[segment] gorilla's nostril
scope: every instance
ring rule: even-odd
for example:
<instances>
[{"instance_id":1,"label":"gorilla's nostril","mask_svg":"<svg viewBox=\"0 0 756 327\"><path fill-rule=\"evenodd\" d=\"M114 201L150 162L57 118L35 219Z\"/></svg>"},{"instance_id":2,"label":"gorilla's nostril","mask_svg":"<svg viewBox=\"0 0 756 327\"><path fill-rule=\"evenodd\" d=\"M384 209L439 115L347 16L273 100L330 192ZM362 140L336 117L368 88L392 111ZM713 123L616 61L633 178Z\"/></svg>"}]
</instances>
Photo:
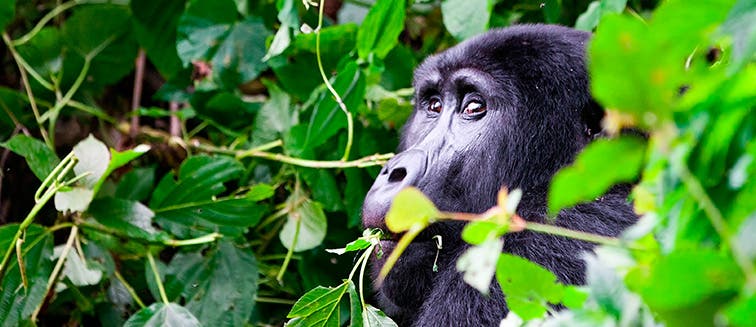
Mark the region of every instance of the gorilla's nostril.
<instances>
[{"instance_id":1,"label":"gorilla's nostril","mask_svg":"<svg viewBox=\"0 0 756 327\"><path fill-rule=\"evenodd\" d=\"M388 180L390 183L399 182L403 180L406 176L408 171L404 168L396 168L391 171Z\"/></svg>"}]
</instances>

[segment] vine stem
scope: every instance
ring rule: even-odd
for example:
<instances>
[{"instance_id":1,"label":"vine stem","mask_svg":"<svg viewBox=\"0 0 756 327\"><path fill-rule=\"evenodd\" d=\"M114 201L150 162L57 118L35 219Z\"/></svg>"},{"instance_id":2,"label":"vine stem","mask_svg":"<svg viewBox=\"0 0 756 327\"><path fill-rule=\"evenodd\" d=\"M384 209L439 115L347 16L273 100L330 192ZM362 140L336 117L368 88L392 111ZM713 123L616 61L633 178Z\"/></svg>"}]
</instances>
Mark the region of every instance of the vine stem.
<instances>
[{"instance_id":1,"label":"vine stem","mask_svg":"<svg viewBox=\"0 0 756 327\"><path fill-rule=\"evenodd\" d=\"M742 271L746 279L745 286L749 293L756 291L756 278L753 263L741 251L738 247L732 240L732 235L726 222L722 214L709 196L697 178L691 173L686 164L680 158L677 168L679 176L691 195L701 207L720 238L728 245L733 256L736 262Z\"/></svg>"},{"instance_id":2,"label":"vine stem","mask_svg":"<svg viewBox=\"0 0 756 327\"><path fill-rule=\"evenodd\" d=\"M166 294L165 289L158 270L155 261L151 252L147 250L147 257L157 285L158 287L161 299L165 304L170 304Z\"/></svg>"},{"instance_id":3,"label":"vine stem","mask_svg":"<svg viewBox=\"0 0 756 327\"><path fill-rule=\"evenodd\" d=\"M334 98L340 108L346 116L347 120L347 141L343 156L340 161L344 162L348 160L353 140L353 119L351 114L348 110L342 99L329 81L324 70L321 57L320 44L320 40L324 11L324 0L320 0L319 6L318 23L316 30L316 57L319 71L322 79L327 88Z\"/></svg>"},{"instance_id":4,"label":"vine stem","mask_svg":"<svg viewBox=\"0 0 756 327\"><path fill-rule=\"evenodd\" d=\"M12 41L12 46L19 46L24 44L31 40L35 36L39 33L44 26L51 20L59 15L65 11L77 5L77 1L73 0L73 1L66 2L55 7L49 12L35 25L33 29L26 34L16 40Z\"/></svg>"},{"instance_id":5,"label":"vine stem","mask_svg":"<svg viewBox=\"0 0 756 327\"><path fill-rule=\"evenodd\" d=\"M122 284L137 304L142 309L146 307L144 303L139 297L135 290L134 289L124 278L117 269L115 271L114 269L114 274L117 280L122 283Z\"/></svg>"},{"instance_id":6,"label":"vine stem","mask_svg":"<svg viewBox=\"0 0 756 327\"><path fill-rule=\"evenodd\" d=\"M2 36L3 40L14 59L15 60L20 73L21 81L23 85L33 113L43 139L50 149L54 149L54 145L49 138L46 131L43 127L42 120L30 83L23 64L25 62L15 48L7 33L3 33ZM40 80L46 82L45 80L40 78ZM32 70L29 71L36 73ZM43 85L45 83L39 83ZM2 275L0 272L0 278Z\"/></svg>"},{"instance_id":7,"label":"vine stem","mask_svg":"<svg viewBox=\"0 0 756 327\"><path fill-rule=\"evenodd\" d=\"M288 250L281 267L276 277L279 284L283 285L283 277L290 261L293 255L294 248L296 247L301 226L301 217L298 217L293 240ZM293 212L289 214L294 214Z\"/></svg>"}]
</instances>

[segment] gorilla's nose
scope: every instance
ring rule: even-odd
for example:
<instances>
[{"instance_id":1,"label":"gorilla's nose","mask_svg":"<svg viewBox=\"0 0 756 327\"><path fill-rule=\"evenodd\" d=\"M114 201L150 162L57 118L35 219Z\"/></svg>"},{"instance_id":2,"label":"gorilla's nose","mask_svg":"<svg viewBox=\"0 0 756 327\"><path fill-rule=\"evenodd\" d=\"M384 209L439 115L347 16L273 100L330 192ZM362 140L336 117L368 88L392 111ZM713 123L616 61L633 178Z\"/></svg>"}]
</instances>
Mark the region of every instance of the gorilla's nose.
<instances>
[{"instance_id":1,"label":"gorilla's nose","mask_svg":"<svg viewBox=\"0 0 756 327\"><path fill-rule=\"evenodd\" d=\"M364 226L370 228L382 228L384 225L383 219L388 210L395 195L402 189L408 186L415 185L420 178L424 175L427 167L427 157L424 151L417 149L413 149L401 153L390 160L383 168L368 193L364 201L362 218Z\"/></svg>"}]
</instances>

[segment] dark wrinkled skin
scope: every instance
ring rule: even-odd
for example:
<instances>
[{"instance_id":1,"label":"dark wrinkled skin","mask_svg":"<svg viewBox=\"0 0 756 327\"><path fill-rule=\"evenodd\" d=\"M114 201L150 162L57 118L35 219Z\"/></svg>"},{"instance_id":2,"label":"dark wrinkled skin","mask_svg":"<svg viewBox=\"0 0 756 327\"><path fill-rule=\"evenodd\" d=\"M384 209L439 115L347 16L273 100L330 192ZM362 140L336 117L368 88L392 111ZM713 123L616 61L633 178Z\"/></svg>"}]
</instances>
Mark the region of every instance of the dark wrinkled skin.
<instances>
[{"instance_id":1,"label":"dark wrinkled skin","mask_svg":"<svg viewBox=\"0 0 756 327\"><path fill-rule=\"evenodd\" d=\"M368 194L363 207L364 226L386 229L383 219L395 193L407 186L419 187L443 211L481 213L495 205L496 194L501 187L523 189L523 197L517 212L528 221L546 222L546 196L550 180L559 168L569 164L580 150L600 133L600 122L603 112L591 99L585 65L585 50L590 34L562 27L542 25L524 25L489 32L427 59L415 72L415 108L404 127L397 156L386 165ZM469 247L459 238L463 223L445 222L432 225L409 246L382 284L376 288L378 305L401 326L497 326L508 310L498 285L494 282L489 297L484 296L464 282L455 267L456 260ZM527 258L553 271L563 283L580 284L584 282L584 265L580 253L591 250L593 244L525 231L504 236L504 251ZM555 225L614 237L637 219L627 201L628 186L617 186L596 201L564 210L556 218ZM432 235L442 235L444 247L439 256L439 272L433 273L432 268L436 250ZM467 115L464 110L471 101L484 104L486 111ZM373 261L373 275L375 279L387 255ZM382 242L386 254L391 251L395 243L389 240ZM435 101L441 103L441 110L431 110Z\"/></svg>"}]
</instances>

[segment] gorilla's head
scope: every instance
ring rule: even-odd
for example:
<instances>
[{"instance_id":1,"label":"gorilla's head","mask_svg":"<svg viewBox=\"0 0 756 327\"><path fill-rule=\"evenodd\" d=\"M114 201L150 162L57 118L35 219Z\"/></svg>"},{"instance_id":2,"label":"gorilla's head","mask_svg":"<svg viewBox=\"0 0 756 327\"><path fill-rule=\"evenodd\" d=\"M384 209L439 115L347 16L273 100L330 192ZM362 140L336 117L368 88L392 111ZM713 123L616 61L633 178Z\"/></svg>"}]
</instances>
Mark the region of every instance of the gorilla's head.
<instances>
[{"instance_id":1,"label":"gorilla's head","mask_svg":"<svg viewBox=\"0 0 756 327\"><path fill-rule=\"evenodd\" d=\"M425 60L414 73L415 107L403 130L398 155L386 164L366 197L363 208L363 222L366 227L385 228L384 217L396 193L407 186L415 186L428 196L441 210L480 213L495 205L496 194L501 187L523 189L524 195L519 211L527 219L544 216L546 192L551 179L558 169L572 161L577 152L589 142L598 131L603 112L590 98L585 61L585 48L590 34L562 27L539 25L524 25L492 31L471 39ZM439 262L452 270L462 244L459 237L461 223L436 223L422 233L406 251L378 291L388 305L407 308L419 305L431 287L434 276L430 268L437 249L430 237L437 234L443 236L446 257ZM394 240L383 241L384 250L393 248Z\"/></svg>"}]
</instances>

